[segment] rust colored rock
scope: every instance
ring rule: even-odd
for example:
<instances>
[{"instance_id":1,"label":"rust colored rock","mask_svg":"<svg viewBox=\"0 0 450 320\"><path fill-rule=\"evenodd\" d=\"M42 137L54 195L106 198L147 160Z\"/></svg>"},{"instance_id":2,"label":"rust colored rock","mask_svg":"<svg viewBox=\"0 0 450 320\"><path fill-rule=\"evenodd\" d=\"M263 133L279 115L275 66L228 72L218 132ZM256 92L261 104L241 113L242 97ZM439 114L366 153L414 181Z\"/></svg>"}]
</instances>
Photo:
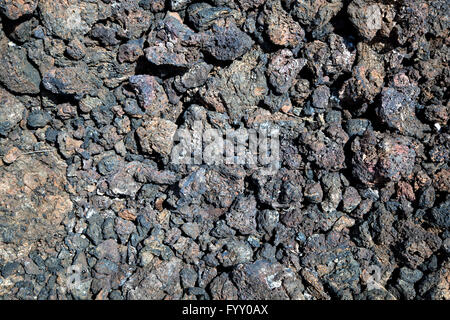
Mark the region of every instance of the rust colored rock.
<instances>
[{"instance_id":1,"label":"rust colored rock","mask_svg":"<svg viewBox=\"0 0 450 320\"><path fill-rule=\"evenodd\" d=\"M75 60L79 60L83 58L85 56L86 52L86 48L84 44L80 39L76 38L68 43L68 47L66 48L66 52L71 58Z\"/></svg>"},{"instance_id":2,"label":"rust colored rock","mask_svg":"<svg viewBox=\"0 0 450 320\"><path fill-rule=\"evenodd\" d=\"M17 160L22 154L22 152L16 147L12 147L3 158L3 162L7 164L11 164Z\"/></svg>"},{"instance_id":3,"label":"rust colored rock","mask_svg":"<svg viewBox=\"0 0 450 320\"><path fill-rule=\"evenodd\" d=\"M345 98L357 101L366 101L371 102L382 89L385 73L383 63L379 56L365 43L359 43L357 48L358 52L358 58L357 63L352 72L353 77L347 81L345 87L346 91Z\"/></svg>"},{"instance_id":4,"label":"rust colored rock","mask_svg":"<svg viewBox=\"0 0 450 320\"><path fill-rule=\"evenodd\" d=\"M162 156L169 156L172 148L174 136L177 129L176 124L168 120L158 118L154 118L145 122L143 127L138 128L136 132L141 146L143 151L150 154L154 152L159 154Z\"/></svg>"},{"instance_id":5,"label":"rust colored rock","mask_svg":"<svg viewBox=\"0 0 450 320\"><path fill-rule=\"evenodd\" d=\"M446 169L442 169L434 174L433 179L433 184L437 190L439 190L445 192L450 192L450 170Z\"/></svg>"},{"instance_id":6,"label":"rust colored rock","mask_svg":"<svg viewBox=\"0 0 450 320\"><path fill-rule=\"evenodd\" d=\"M65 132L61 132L58 136L57 140L59 146L59 150L61 153L65 158L69 158L73 155L78 151L80 151L81 146L83 142L80 140L75 139L71 136Z\"/></svg>"},{"instance_id":7,"label":"rust colored rock","mask_svg":"<svg viewBox=\"0 0 450 320\"><path fill-rule=\"evenodd\" d=\"M12 20L16 20L25 15L32 14L36 8L38 4L38 0L2 0L0 3L0 9L3 14L7 17Z\"/></svg>"},{"instance_id":8,"label":"rust colored rock","mask_svg":"<svg viewBox=\"0 0 450 320\"><path fill-rule=\"evenodd\" d=\"M305 34L302 28L283 8L279 0L271 0L266 2L261 17L264 23L266 33L272 43L278 46L293 48L299 45L303 41Z\"/></svg>"},{"instance_id":9,"label":"rust colored rock","mask_svg":"<svg viewBox=\"0 0 450 320\"><path fill-rule=\"evenodd\" d=\"M119 217L125 220L134 221L136 219L136 215L134 213L127 209L123 209L125 210L120 211L118 215L119 215Z\"/></svg>"},{"instance_id":10,"label":"rust colored rock","mask_svg":"<svg viewBox=\"0 0 450 320\"><path fill-rule=\"evenodd\" d=\"M40 153L23 155L10 165L0 167L0 203L3 212L0 218L0 230L2 246L2 255L9 252L17 257L24 257L41 241L51 243L60 242L63 235L64 228L60 224L70 212L74 206L65 188L67 183L66 176L66 165L53 151L46 154ZM47 191L42 194L42 190Z\"/></svg>"},{"instance_id":11,"label":"rust colored rock","mask_svg":"<svg viewBox=\"0 0 450 320\"><path fill-rule=\"evenodd\" d=\"M408 200L411 201L415 201L416 198L412 187L411 185L403 181L400 181L397 186L397 197L399 198L403 197Z\"/></svg>"}]
</instances>

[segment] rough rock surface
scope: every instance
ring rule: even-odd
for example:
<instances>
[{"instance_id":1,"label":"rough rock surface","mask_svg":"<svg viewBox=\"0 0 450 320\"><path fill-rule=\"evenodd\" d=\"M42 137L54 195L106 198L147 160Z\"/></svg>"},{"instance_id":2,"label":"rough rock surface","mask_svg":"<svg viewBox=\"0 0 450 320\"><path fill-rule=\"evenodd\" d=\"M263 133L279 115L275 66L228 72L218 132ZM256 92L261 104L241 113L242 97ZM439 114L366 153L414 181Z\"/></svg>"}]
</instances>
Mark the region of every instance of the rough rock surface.
<instances>
[{"instance_id":1,"label":"rough rock surface","mask_svg":"<svg viewBox=\"0 0 450 320\"><path fill-rule=\"evenodd\" d=\"M24 105L14 96L4 89L0 89L0 136L7 136L8 132L12 130L23 118L23 114L25 110Z\"/></svg>"},{"instance_id":2,"label":"rough rock surface","mask_svg":"<svg viewBox=\"0 0 450 320\"><path fill-rule=\"evenodd\" d=\"M0 300L123 300L127 299L194 300L274 299L293 300L450 300L450 222L449 49L449 2L444 0L207 0L0 0Z\"/></svg>"},{"instance_id":3,"label":"rough rock surface","mask_svg":"<svg viewBox=\"0 0 450 320\"><path fill-rule=\"evenodd\" d=\"M0 3L0 9L3 14L7 17L12 20L16 20L24 15L28 15L33 13L36 8L38 4L38 0L2 0Z\"/></svg>"},{"instance_id":4,"label":"rough rock surface","mask_svg":"<svg viewBox=\"0 0 450 320\"><path fill-rule=\"evenodd\" d=\"M22 94L36 94L40 92L41 77L38 71L27 59L27 52L25 48L19 47L3 38L2 38L0 52L0 62L2 66L0 73L0 82L8 89L14 92Z\"/></svg>"}]
</instances>

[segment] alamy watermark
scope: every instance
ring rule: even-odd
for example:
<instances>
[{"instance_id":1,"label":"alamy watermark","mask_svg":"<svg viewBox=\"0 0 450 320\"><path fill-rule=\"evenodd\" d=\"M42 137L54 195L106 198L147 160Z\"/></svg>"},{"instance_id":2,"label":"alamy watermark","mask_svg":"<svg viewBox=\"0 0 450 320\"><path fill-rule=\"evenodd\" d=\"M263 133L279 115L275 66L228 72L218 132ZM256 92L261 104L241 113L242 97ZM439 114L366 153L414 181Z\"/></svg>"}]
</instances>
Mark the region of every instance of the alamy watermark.
<instances>
[{"instance_id":1,"label":"alamy watermark","mask_svg":"<svg viewBox=\"0 0 450 320\"><path fill-rule=\"evenodd\" d=\"M279 127L271 123L266 123L262 124L256 129L248 129L244 128L220 130L212 128L204 128L202 121L195 121L190 129L183 128L176 131L174 138L175 143L171 153L171 162L176 164L197 165L205 164L208 165L242 165L248 168L259 168L262 175L267 175L274 174L280 167L280 132Z\"/></svg>"}]
</instances>

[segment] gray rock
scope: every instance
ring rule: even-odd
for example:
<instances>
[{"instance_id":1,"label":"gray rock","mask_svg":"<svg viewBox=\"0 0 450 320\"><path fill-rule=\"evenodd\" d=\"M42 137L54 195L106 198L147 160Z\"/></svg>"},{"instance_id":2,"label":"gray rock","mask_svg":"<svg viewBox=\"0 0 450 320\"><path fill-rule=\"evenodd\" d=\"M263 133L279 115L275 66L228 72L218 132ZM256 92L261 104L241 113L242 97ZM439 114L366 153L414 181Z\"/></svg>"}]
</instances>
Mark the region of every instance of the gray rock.
<instances>
[{"instance_id":1,"label":"gray rock","mask_svg":"<svg viewBox=\"0 0 450 320\"><path fill-rule=\"evenodd\" d=\"M28 116L27 121L27 125L32 128L34 129L38 128L42 128L46 126L51 120L51 116L47 112L40 110L35 110L37 111L32 111Z\"/></svg>"},{"instance_id":2,"label":"gray rock","mask_svg":"<svg viewBox=\"0 0 450 320\"><path fill-rule=\"evenodd\" d=\"M22 120L25 109L22 103L18 100L11 94L4 89L0 88L0 136L5 136Z\"/></svg>"},{"instance_id":3,"label":"gray rock","mask_svg":"<svg viewBox=\"0 0 450 320\"><path fill-rule=\"evenodd\" d=\"M41 79L39 71L28 61L26 49L5 41L0 41L0 63L2 67L0 69L0 81L5 87L14 92L21 94L36 94L40 92L40 87Z\"/></svg>"}]
</instances>

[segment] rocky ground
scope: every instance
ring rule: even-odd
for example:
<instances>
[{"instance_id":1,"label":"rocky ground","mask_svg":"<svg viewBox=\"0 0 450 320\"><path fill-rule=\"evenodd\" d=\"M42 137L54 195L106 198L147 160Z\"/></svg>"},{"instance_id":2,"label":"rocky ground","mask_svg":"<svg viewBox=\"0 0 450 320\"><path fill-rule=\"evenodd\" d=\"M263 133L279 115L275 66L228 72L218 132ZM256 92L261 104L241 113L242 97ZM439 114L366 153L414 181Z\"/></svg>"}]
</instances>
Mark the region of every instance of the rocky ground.
<instances>
[{"instance_id":1,"label":"rocky ground","mask_svg":"<svg viewBox=\"0 0 450 320\"><path fill-rule=\"evenodd\" d=\"M204 0L0 0L0 297L4 299L400 299L450 299L450 252L449 83L449 3L445 0ZM272 126L279 128L280 160L276 171L263 174L263 168L246 164L175 163L171 157L178 129L192 130L196 124L223 133L231 129L257 130Z\"/></svg>"}]
</instances>

